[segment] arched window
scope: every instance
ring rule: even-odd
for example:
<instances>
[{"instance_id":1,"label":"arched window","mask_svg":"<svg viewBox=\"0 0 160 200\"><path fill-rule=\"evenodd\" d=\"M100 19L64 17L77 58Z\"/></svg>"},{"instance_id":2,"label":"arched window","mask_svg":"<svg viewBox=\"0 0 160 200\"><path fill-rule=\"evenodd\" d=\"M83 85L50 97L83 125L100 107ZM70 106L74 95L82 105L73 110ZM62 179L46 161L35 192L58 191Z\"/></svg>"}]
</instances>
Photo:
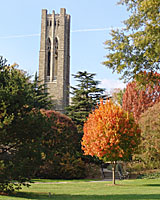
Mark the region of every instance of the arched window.
<instances>
[{"instance_id":1,"label":"arched window","mask_svg":"<svg viewBox=\"0 0 160 200\"><path fill-rule=\"evenodd\" d=\"M57 36L54 41L54 76L53 77L55 81L57 78L58 62L58 41Z\"/></svg>"},{"instance_id":2,"label":"arched window","mask_svg":"<svg viewBox=\"0 0 160 200\"><path fill-rule=\"evenodd\" d=\"M51 58L51 43L50 38L48 38L47 43L47 76L50 76L50 72Z\"/></svg>"}]
</instances>

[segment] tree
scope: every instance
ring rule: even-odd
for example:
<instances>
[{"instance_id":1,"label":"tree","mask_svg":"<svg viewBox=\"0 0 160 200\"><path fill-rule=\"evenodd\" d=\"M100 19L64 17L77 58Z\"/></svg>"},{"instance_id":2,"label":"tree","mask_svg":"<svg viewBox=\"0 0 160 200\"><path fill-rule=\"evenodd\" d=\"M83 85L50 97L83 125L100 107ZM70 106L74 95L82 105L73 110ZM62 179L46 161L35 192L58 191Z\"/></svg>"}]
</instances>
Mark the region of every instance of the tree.
<instances>
[{"instance_id":1,"label":"tree","mask_svg":"<svg viewBox=\"0 0 160 200\"><path fill-rule=\"evenodd\" d=\"M83 131L83 126L84 122L93 108L94 110L96 106L100 99L100 98L104 98L107 96L103 94L105 90L100 88L98 88L99 81L95 81L94 78L95 74L86 72L87 71L82 72L80 71L76 73L78 74L73 75L73 76L76 80L78 83L75 87L71 87L72 90L71 93L73 96L71 100L71 104L67 109L67 114L73 121L77 126L78 127L78 131L82 133Z\"/></svg>"},{"instance_id":2,"label":"tree","mask_svg":"<svg viewBox=\"0 0 160 200\"><path fill-rule=\"evenodd\" d=\"M143 161L145 168L150 169L159 169L160 167L160 124L160 102L159 102L155 104L143 113L140 115L139 124L142 131L142 142L139 148L140 150L140 154L137 156L139 157L141 161Z\"/></svg>"},{"instance_id":3,"label":"tree","mask_svg":"<svg viewBox=\"0 0 160 200\"><path fill-rule=\"evenodd\" d=\"M112 163L113 179L113 184L115 184L115 170L116 162L120 160L126 161L131 159L131 156L136 148L140 142L140 130L134 120L132 116L126 112L119 106L114 104L110 101L106 101L105 105L102 100L99 107L92 112L89 116L87 120L84 125L84 134L82 140L82 148L86 156L87 155L96 156L104 161L104 162L109 161Z\"/></svg>"},{"instance_id":4,"label":"tree","mask_svg":"<svg viewBox=\"0 0 160 200\"><path fill-rule=\"evenodd\" d=\"M123 109L129 112L132 112L136 121L138 121L139 118L142 113L150 107L154 105L156 103L160 101L160 79L159 81L153 84L149 83L145 86L147 87L139 87L139 85L137 81L133 81L127 84L126 90L123 96ZM160 75L158 74L157 73L156 77L159 77ZM147 73L145 77L149 76L147 75ZM146 79L147 81L147 78Z\"/></svg>"},{"instance_id":5,"label":"tree","mask_svg":"<svg viewBox=\"0 0 160 200\"><path fill-rule=\"evenodd\" d=\"M121 106L122 106L123 100L123 95L125 92L125 87L124 89L116 88L111 91L112 101L117 104Z\"/></svg>"},{"instance_id":6,"label":"tree","mask_svg":"<svg viewBox=\"0 0 160 200\"><path fill-rule=\"evenodd\" d=\"M45 84L41 84L41 81L38 80L37 72L36 72L34 80L31 84L30 95L32 98L33 103L32 103L34 108L40 108L40 109L42 108L49 109L53 107L53 102L52 104L51 97L50 98L49 93L46 92L46 88Z\"/></svg>"},{"instance_id":7,"label":"tree","mask_svg":"<svg viewBox=\"0 0 160 200\"><path fill-rule=\"evenodd\" d=\"M38 171L37 176L43 178L58 178L63 179L84 178L85 175L84 164L84 163L80 157L79 157L77 152L78 152L80 148L79 135L77 129L75 125L71 119L65 115L55 111L51 110L41 110L42 113L47 117L46 122L51 125L50 126L47 131L43 133L42 147L43 151L43 159L41 163L40 168Z\"/></svg>"},{"instance_id":8,"label":"tree","mask_svg":"<svg viewBox=\"0 0 160 200\"><path fill-rule=\"evenodd\" d=\"M11 192L17 189L21 189L21 185L29 186L28 184L36 172L41 162L41 137L42 133L46 128L45 118L38 112L32 111L27 113L22 117L16 117L11 123L0 128L0 152L1 150L0 157L0 181L1 179L0 186L0 192Z\"/></svg>"},{"instance_id":9,"label":"tree","mask_svg":"<svg viewBox=\"0 0 160 200\"><path fill-rule=\"evenodd\" d=\"M5 60L1 56L0 61L0 161L0 176L1 180L0 187L0 191L6 191L14 190L15 187L19 189L21 184L25 184L25 182L30 180L31 176L34 174L36 167L39 163L41 155L40 148L40 140L42 133L46 127L45 118L39 111L40 108L43 107L47 108L49 104L48 100L43 92L40 87L36 88L31 82L28 76L22 71L17 69L15 65L7 65ZM13 182L13 180L17 182L15 185Z\"/></svg>"},{"instance_id":10,"label":"tree","mask_svg":"<svg viewBox=\"0 0 160 200\"><path fill-rule=\"evenodd\" d=\"M141 72L145 71L153 73L160 69L160 22L159 24L160 18L159 14L160 6L160 0L121 0L118 4L126 5L128 10L131 14L129 18L124 22L125 28L118 30L112 30L111 35L113 39L105 41L106 46L109 51L108 55L106 56L107 60L104 63L107 67L123 75L120 77L126 81L136 79L138 80L139 74L141 77ZM154 80L154 75L148 81ZM140 79L142 82L143 84L143 79Z\"/></svg>"}]
</instances>

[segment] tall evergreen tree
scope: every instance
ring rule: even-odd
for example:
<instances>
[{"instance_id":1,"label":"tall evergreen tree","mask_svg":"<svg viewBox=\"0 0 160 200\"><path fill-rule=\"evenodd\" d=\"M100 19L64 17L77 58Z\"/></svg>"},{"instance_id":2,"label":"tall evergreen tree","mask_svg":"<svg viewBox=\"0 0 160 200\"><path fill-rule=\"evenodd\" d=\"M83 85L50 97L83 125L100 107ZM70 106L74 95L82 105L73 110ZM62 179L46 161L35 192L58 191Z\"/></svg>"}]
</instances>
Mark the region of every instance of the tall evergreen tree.
<instances>
[{"instance_id":1,"label":"tall evergreen tree","mask_svg":"<svg viewBox=\"0 0 160 200\"><path fill-rule=\"evenodd\" d=\"M78 131L82 133L84 121L85 121L89 114L96 106L100 99L102 99L106 98L106 95L104 95L104 89L98 87L99 81L94 80L95 74L93 73L89 73L86 71L82 72L80 71L76 73L78 74L72 75L78 83L74 88L72 85L71 90L72 90L71 93L73 95L71 101L71 103L69 107L67 107L67 114L75 123L77 125Z\"/></svg>"},{"instance_id":2,"label":"tall evergreen tree","mask_svg":"<svg viewBox=\"0 0 160 200\"><path fill-rule=\"evenodd\" d=\"M35 74L34 80L31 85L31 89L30 92L31 92L30 94L34 100L32 104L34 105L32 106L36 108L51 109L53 106L53 104L50 97L48 92L46 92L46 89L45 84L41 84L41 82L42 81L38 80L38 77L37 72Z\"/></svg>"},{"instance_id":3,"label":"tall evergreen tree","mask_svg":"<svg viewBox=\"0 0 160 200\"><path fill-rule=\"evenodd\" d=\"M19 188L21 184L26 182L30 180L41 161L41 153L40 149L42 132L46 131L47 125L45 118L39 111L39 109L44 108L48 108L50 104L48 101L47 94L45 94L41 86L36 86L35 83L32 83L27 75L22 71L18 69L13 65L11 66L6 64L6 61L0 56L0 191L8 191L16 189L15 188ZM16 181L16 184L13 183L13 180Z\"/></svg>"}]
</instances>

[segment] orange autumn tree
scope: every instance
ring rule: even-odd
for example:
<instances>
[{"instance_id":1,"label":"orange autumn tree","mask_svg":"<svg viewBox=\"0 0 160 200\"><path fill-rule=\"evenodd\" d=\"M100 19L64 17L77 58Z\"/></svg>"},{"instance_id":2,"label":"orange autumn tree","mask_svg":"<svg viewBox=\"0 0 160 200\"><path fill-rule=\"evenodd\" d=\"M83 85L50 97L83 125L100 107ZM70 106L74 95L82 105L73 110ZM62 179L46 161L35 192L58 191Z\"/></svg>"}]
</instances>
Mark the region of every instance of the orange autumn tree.
<instances>
[{"instance_id":1,"label":"orange autumn tree","mask_svg":"<svg viewBox=\"0 0 160 200\"><path fill-rule=\"evenodd\" d=\"M115 184L115 172L116 162L122 160L126 161L130 160L131 156L136 148L140 142L140 130L138 126L135 122L131 114L129 114L123 110L120 106L116 105L111 101L107 101L104 104L102 100L99 106L89 116L87 120L84 125L84 134L82 140L82 149L86 155L96 156L104 161L104 162L109 161L112 163L113 180L113 184Z\"/></svg>"}]
</instances>

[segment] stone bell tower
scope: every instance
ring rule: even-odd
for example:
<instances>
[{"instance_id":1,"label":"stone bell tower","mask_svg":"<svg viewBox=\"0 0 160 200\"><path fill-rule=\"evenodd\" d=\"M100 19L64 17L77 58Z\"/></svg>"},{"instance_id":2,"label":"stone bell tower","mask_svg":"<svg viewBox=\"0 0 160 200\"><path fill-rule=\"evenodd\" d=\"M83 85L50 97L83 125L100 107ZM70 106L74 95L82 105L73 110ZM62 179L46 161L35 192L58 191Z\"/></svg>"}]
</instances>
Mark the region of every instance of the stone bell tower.
<instances>
[{"instance_id":1,"label":"stone bell tower","mask_svg":"<svg viewBox=\"0 0 160 200\"><path fill-rule=\"evenodd\" d=\"M40 50L39 57L39 79L42 83L46 85L46 89L52 98L55 111L56 110L63 113L65 108L69 103L69 88L70 66L70 15L66 14L66 9L62 8L60 10L60 14L55 14L55 11L52 12L52 14L48 14L46 9L42 9L41 32Z\"/></svg>"}]
</instances>

